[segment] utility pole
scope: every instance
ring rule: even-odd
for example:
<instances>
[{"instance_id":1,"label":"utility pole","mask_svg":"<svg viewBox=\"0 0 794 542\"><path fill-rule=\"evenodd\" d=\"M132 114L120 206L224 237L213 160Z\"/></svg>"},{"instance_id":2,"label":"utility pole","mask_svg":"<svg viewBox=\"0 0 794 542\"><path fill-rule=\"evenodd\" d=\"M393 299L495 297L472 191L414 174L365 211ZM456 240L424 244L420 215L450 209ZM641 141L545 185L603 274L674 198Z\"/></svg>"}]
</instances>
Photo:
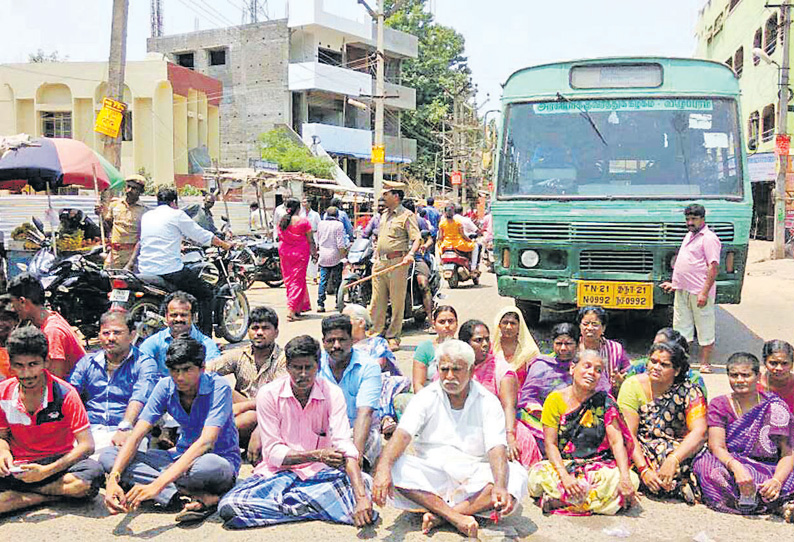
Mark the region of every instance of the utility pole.
<instances>
[{"instance_id":1,"label":"utility pole","mask_svg":"<svg viewBox=\"0 0 794 542\"><path fill-rule=\"evenodd\" d=\"M377 11L377 60L376 83L376 93L375 102L376 106L375 123L374 145L379 148L383 148L385 144L384 139L385 86L384 29L385 22L384 9L384 0L378 0ZM375 200L381 196L383 185L384 165L381 161L374 163L374 182L373 184Z\"/></svg>"},{"instance_id":2,"label":"utility pole","mask_svg":"<svg viewBox=\"0 0 794 542\"><path fill-rule=\"evenodd\" d=\"M453 163L452 169L454 174L460 171L460 167L459 156L461 151L460 138L459 98L457 93L453 98L453 112L452 141ZM454 186L454 200L458 203L462 204L461 195L461 191L462 183Z\"/></svg>"},{"instance_id":3,"label":"utility pole","mask_svg":"<svg viewBox=\"0 0 794 542\"><path fill-rule=\"evenodd\" d=\"M780 67L778 114L777 124L778 136L788 137L787 128L787 123L789 100L790 28L791 21L789 0L783 0L780 6L781 16L781 29L783 33L782 54L782 63ZM775 187L775 210L774 245L775 259L785 258L785 231L786 209L786 178L789 160L789 153L779 153L779 159L778 172Z\"/></svg>"},{"instance_id":4,"label":"utility pole","mask_svg":"<svg viewBox=\"0 0 794 542\"><path fill-rule=\"evenodd\" d=\"M163 34L163 23L162 0L151 0L150 16L151 28L151 37L161 37Z\"/></svg>"},{"instance_id":5,"label":"utility pole","mask_svg":"<svg viewBox=\"0 0 794 542\"><path fill-rule=\"evenodd\" d=\"M110 52L108 66L108 94L111 99L122 102L124 98L124 86L126 55L127 21L128 15L128 0L113 0L113 14L111 35ZM121 165L121 133L116 138L104 137L104 156L118 169Z\"/></svg>"}]
</instances>

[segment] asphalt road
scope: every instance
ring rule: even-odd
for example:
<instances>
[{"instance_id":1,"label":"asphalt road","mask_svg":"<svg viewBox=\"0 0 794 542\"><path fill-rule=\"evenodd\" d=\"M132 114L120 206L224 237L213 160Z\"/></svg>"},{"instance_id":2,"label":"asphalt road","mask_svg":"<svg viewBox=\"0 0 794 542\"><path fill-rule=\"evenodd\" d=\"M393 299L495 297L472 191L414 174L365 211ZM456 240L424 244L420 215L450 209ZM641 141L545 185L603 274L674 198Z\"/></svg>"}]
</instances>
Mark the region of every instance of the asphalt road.
<instances>
[{"instance_id":1,"label":"asphalt road","mask_svg":"<svg viewBox=\"0 0 794 542\"><path fill-rule=\"evenodd\" d=\"M394 542L424 540L418 516L388 508L381 510L381 518L376 526L358 531L352 527L313 522L242 531L224 530L217 515L198 526L182 527L174 523L172 514L162 514L146 510L122 516L108 516L100 497L88 504L59 504L37 508L0 519L0 540L118 540L149 539L194 542L198 539L231 541L266 540L337 540L368 539ZM595 516L587 517L544 516L530 500L525 500L521 513L505 519L497 527L485 522L481 529L481 540L523 539L543 541L564 540L611 541L619 539L614 530L630 539L651 541L732 540L790 540L794 534L794 527L773 516L747 518L715 513L704 506L691 507L679 502L662 502L643 497L640 505L627 514L614 517ZM763 340L775 337L792 340L791 326L787 324L794 295L790 286L794 280L794 262L764 262L750 265L743 304L718 308L718 340L715 359L719 370L706 378L711 397L728 391L727 380L720 365L731 352L743 350L759 353ZM486 274L480 287L467 286L457 290L444 289L445 302L456 307L462 320L475 317L490 323L501 308L512 301L498 296L493 275ZM279 341L283 346L291 337L306 333L319 338L321 315L313 314L301 322L287 323L284 291L258 283L249 291L250 305L268 304L277 310L282 319ZM618 322L607 329L607 337L623 340L632 357L642 355L652 339L656 323L631 320L623 324ZM428 337L408 325L398 360L403 370L409 370L413 348ZM542 322L533 332L543 351L548 351L548 335L554 315L544 314ZM441 528L430 537L435 541L460 540L459 536L449 528ZM248 476L252 467L245 465L241 476ZM314 306L317 292L314 285L311 289Z\"/></svg>"}]
</instances>

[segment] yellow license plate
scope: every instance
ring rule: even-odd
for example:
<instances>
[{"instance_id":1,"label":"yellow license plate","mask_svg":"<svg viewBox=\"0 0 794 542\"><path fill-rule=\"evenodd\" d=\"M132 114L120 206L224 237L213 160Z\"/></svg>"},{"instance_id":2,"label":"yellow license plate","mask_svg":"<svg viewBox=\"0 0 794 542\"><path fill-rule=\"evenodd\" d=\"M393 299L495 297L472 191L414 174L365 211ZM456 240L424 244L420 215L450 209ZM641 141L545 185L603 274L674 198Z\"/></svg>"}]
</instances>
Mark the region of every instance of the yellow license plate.
<instances>
[{"instance_id":1,"label":"yellow license plate","mask_svg":"<svg viewBox=\"0 0 794 542\"><path fill-rule=\"evenodd\" d=\"M653 309L653 283L635 282L591 281L579 281L577 288L577 303L578 307L587 306L599 306L611 309Z\"/></svg>"}]
</instances>

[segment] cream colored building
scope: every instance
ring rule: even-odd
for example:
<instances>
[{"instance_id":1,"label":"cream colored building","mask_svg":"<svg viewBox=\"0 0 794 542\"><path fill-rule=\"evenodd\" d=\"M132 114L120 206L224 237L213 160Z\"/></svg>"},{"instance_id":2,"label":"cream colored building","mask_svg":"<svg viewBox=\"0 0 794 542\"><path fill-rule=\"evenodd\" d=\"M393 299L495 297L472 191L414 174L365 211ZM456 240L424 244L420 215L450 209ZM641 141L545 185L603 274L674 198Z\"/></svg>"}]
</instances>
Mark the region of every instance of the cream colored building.
<instances>
[{"instance_id":1,"label":"cream colored building","mask_svg":"<svg viewBox=\"0 0 794 542\"><path fill-rule=\"evenodd\" d=\"M144 169L158 182L169 182L190 174L189 156L202 153L202 146L213 160L219 160L220 138L219 106L222 95L222 86L220 81L168 62L158 55L156 59L126 63L124 101L129 106L122 129L122 173L128 175ZM107 90L107 62L59 62L59 63L0 64L0 135L26 133L32 136L69 137L85 142L97 151L103 149L102 136L94 131L94 122Z\"/></svg>"}]
</instances>

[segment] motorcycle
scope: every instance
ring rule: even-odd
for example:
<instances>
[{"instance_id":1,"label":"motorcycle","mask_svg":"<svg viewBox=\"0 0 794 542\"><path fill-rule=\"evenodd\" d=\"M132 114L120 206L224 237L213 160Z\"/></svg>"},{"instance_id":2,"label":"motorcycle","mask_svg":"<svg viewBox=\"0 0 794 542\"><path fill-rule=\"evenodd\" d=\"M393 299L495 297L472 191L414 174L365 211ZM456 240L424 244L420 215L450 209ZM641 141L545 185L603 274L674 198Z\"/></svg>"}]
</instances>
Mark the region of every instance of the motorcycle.
<instances>
[{"instance_id":1,"label":"motorcycle","mask_svg":"<svg viewBox=\"0 0 794 542\"><path fill-rule=\"evenodd\" d=\"M87 340L98 336L100 316L110 308L108 296L111 290L109 275L101 264L102 247L98 246L83 254L77 254L64 258L56 257L52 250L52 242L44 233L43 226L35 217L33 221L38 231L38 235L32 234L30 239L41 247L34 255L24 269L40 281L45 291L46 302L51 308L59 313L72 325L78 328Z\"/></svg>"},{"instance_id":2,"label":"motorcycle","mask_svg":"<svg viewBox=\"0 0 794 542\"><path fill-rule=\"evenodd\" d=\"M238 275L239 279L244 285L245 289L249 288L255 281L261 281L273 288L277 288L283 285L283 280L277 244L262 238L243 238L244 246L236 260L233 274Z\"/></svg>"},{"instance_id":3,"label":"motorcycle","mask_svg":"<svg viewBox=\"0 0 794 542\"><path fill-rule=\"evenodd\" d=\"M247 335L250 307L242 282L234 275L230 275L229 270L235 267L234 261L238 251L233 250L225 254L215 248L204 250L198 247L189 247L182 257L184 264L198 274L200 278L208 284L213 291L212 320L216 334L233 344L242 341ZM145 338L162 328L164 323L160 314L161 306L166 296L178 288L157 275L137 275L125 270L109 270L111 285L110 301L116 306L127 309L136 324L136 331L139 338Z\"/></svg>"},{"instance_id":4,"label":"motorcycle","mask_svg":"<svg viewBox=\"0 0 794 542\"><path fill-rule=\"evenodd\" d=\"M337 294L337 311L341 312L346 304L353 303L366 307L370 304L372 296L372 281L368 280L352 286L348 288L344 287L372 275L372 259L374 252L374 246L370 239L358 238L352 244L347 257L349 268L348 272L344 277ZM408 285L404 307L404 319L413 319L415 323L422 324L430 315L426 314L423 302L423 293L417 282L415 264L410 267ZM430 289L434 307L440 297L439 293L441 280L438 265L435 258L432 254L429 259L430 275L428 283ZM391 306L386 317L390 318Z\"/></svg>"},{"instance_id":5,"label":"motorcycle","mask_svg":"<svg viewBox=\"0 0 794 542\"><path fill-rule=\"evenodd\" d=\"M471 279L474 285L479 285L480 274L480 270L471 271L471 252L464 252L452 249L445 249L441 255L441 263L443 272L443 276L450 288L454 289L458 287L461 281L465 282Z\"/></svg>"}]
</instances>

